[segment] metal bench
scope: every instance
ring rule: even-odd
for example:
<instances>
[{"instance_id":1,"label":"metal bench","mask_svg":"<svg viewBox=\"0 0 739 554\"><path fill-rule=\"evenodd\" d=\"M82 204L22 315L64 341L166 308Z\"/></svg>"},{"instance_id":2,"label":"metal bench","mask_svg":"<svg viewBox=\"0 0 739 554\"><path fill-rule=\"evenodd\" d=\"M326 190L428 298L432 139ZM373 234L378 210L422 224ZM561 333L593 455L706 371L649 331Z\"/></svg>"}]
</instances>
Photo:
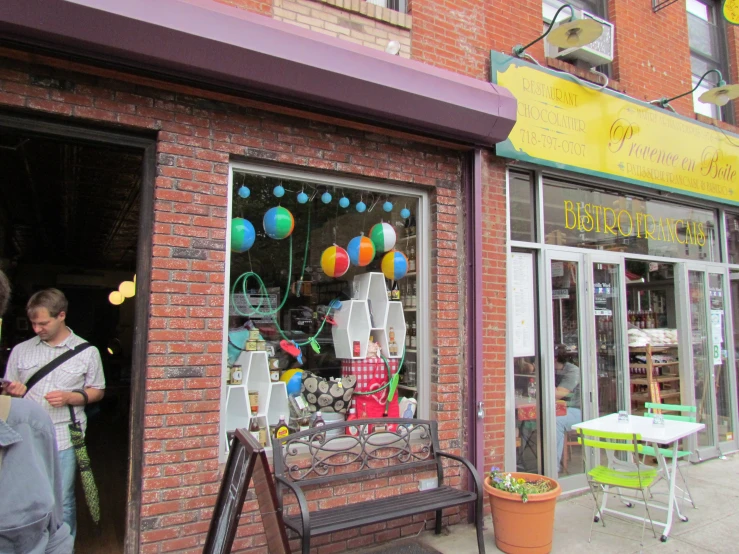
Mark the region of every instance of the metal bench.
<instances>
[{"instance_id":1,"label":"metal bench","mask_svg":"<svg viewBox=\"0 0 739 554\"><path fill-rule=\"evenodd\" d=\"M285 526L293 531L301 538L303 554L309 554L311 537L427 512L435 511L435 533L440 534L443 509L474 502L479 554L485 553L482 530L483 518L483 492L481 478L472 464L462 457L439 450L437 422L424 420L379 418L332 423L273 440L273 464L279 506ZM377 478L430 470L435 471L438 482L437 488L419 491L415 483L408 483L406 490L397 495L372 499L324 509L316 508L318 502L309 503L305 496L310 490ZM445 485L442 458L447 458L465 466L473 477L476 490L467 491ZM285 504L285 500L295 496L299 512Z\"/></svg>"}]
</instances>

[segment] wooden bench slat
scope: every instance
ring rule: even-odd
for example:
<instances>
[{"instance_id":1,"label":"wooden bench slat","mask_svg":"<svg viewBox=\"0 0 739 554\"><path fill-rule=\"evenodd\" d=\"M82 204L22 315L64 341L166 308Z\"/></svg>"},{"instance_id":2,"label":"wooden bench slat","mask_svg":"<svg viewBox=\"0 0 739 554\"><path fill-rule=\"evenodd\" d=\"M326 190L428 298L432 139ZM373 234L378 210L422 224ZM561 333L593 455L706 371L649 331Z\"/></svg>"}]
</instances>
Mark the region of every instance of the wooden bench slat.
<instances>
[{"instance_id":1,"label":"wooden bench slat","mask_svg":"<svg viewBox=\"0 0 739 554\"><path fill-rule=\"evenodd\" d=\"M311 535L318 535L386 521L393 519L426 511L433 511L475 501L478 496L473 492L465 491L445 486L430 490L408 493L397 496L361 502L355 504L311 512ZM286 525L302 535L302 525L300 517L283 516Z\"/></svg>"}]
</instances>

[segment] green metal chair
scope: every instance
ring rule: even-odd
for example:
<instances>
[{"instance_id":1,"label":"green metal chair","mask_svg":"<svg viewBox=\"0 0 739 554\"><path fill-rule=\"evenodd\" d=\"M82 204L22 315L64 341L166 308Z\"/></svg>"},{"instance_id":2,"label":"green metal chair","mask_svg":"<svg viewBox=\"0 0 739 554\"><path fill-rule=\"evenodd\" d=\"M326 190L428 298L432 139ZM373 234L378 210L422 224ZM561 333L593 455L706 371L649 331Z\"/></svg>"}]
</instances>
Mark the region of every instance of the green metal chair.
<instances>
[{"instance_id":1,"label":"green metal chair","mask_svg":"<svg viewBox=\"0 0 739 554\"><path fill-rule=\"evenodd\" d=\"M641 492L643 503L655 537L657 536L646 496L646 492L658 478L657 468L649 468L637 463L634 466L635 471L627 471L616 469L603 465L599 465L588 470L584 456L583 463L589 487L595 503L595 509L590 529L589 542L592 536L593 524L601 521L605 528L603 514L607 509L607 501L610 487L618 488L618 494L623 502L620 489L629 489ZM585 447L595 448L613 454L620 452L631 454L638 460L641 436L637 434L600 431L578 428L578 442ZM643 537L647 519L624 513L618 513L627 518L643 520L641 542L643 547ZM600 503L596 492L599 488L602 496ZM630 502L637 498L629 498Z\"/></svg>"},{"instance_id":2,"label":"green metal chair","mask_svg":"<svg viewBox=\"0 0 739 554\"><path fill-rule=\"evenodd\" d=\"M655 410L661 412L665 420L672 420L696 423L696 406L653 403L645 403L645 407L648 411L643 415L652 419L655 415ZM676 485L676 487L682 494L683 502L687 498L695 509L695 503L689 490L686 478L679 463L677 467L685 489ZM656 456L656 452L653 446L642 445L639 451L644 457L649 456ZM672 459L674 451L670 448L660 448L659 451L666 459ZM682 459L687 458L691 455L691 451L683 450L678 450L677 454L678 462ZM681 520L686 521L688 520L679 513L679 506L678 509L678 514Z\"/></svg>"}]
</instances>

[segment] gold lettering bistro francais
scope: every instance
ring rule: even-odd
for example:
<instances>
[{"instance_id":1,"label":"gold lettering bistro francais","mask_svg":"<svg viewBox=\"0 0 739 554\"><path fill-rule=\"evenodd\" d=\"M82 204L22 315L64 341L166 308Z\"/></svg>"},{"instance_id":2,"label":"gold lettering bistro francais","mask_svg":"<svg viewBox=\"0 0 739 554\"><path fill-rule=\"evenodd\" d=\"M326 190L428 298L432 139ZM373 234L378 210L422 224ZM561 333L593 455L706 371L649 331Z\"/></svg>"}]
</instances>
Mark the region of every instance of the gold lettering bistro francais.
<instances>
[{"instance_id":1,"label":"gold lettering bistro francais","mask_svg":"<svg viewBox=\"0 0 739 554\"><path fill-rule=\"evenodd\" d=\"M632 213L628 210L587 203L575 203L569 200L564 200L565 226L568 230L576 230L580 232L593 232L616 236L641 238L664 242L704 246L706 242L706 235L704 223L663 217L656 218L650 214L643 212Z\"/></svg>"},{"instance_id":2,"label":"gold lettering bistro francais","mask_svg":"<svg viewBox=\"0 0 739 554\"><path fill-rule=\"evenodd\" d=\"M498 52L491 52L493 81L511 91L517 101L517 121L507 140L496 145L496 153L501 156L646 186L739 205L739 136L734 135L611 91L600 91L576 81L574 77L543 68Z\"/></svg>"}]
</instances>

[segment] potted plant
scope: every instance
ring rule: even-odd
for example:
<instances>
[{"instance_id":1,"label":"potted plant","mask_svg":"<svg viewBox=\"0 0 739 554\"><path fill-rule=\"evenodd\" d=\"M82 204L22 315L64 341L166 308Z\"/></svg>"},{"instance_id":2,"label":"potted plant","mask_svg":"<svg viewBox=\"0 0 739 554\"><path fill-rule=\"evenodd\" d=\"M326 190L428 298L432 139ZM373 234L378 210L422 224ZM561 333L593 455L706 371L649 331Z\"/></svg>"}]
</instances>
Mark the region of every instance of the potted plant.
<instances>
[{"instance_id":1,"label":"potted plant","mask_svg":"<svg viewBox=\"0 0 739 554\"><path fill-rule=\"evenodd\" d=\"M552 543L555 507L557 499L561 492L561 488L556 480L544 476L527 473L504 473L497 467L493 467L484 481L484 488L488 495L492 512L496 545L501 551L511 554L523 553L532 554L545 554L551 551Z\"/></svg>"}]
</instances>

